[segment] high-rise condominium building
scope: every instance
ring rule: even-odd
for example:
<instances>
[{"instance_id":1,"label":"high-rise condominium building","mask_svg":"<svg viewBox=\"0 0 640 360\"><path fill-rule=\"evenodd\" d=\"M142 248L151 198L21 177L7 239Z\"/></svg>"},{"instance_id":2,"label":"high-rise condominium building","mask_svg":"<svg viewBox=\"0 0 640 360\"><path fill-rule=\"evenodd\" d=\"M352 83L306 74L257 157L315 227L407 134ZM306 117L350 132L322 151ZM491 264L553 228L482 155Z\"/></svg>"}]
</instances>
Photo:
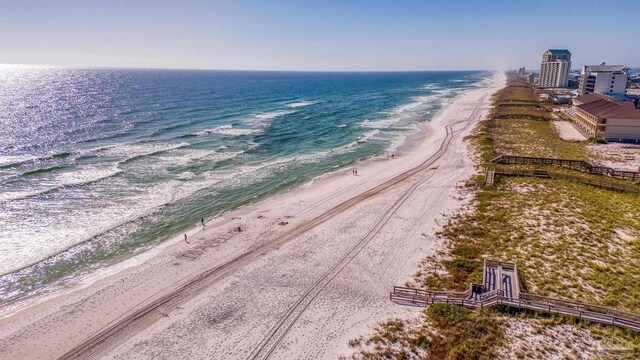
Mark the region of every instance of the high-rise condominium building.
<instances>
[{"instance_id":1,"label":"high-rise condominium building","mask_svg":"<svg viewBox=\"0 0 640 360\"><path fill-rule=\"evenodd\" d=\"M538 85L542 87L566 87L568 84L568 80L571 67L571 53L565 49L549 49L543 53Z\"/></svg>"},{"instance_id":2,"label":"high-rise condominium building","mask_svg":"<svg viewBox=\"0 0 640 360\"><path fill-rule=\"evenodd\" d=\"M582 69L579 88L579 94L584 95L590 93L596 93L608 95L625 95L627 88L629 68L623 65L606 65L604 62L599 65L587 66L586 64Z\"/></svg>"}]
</instances>

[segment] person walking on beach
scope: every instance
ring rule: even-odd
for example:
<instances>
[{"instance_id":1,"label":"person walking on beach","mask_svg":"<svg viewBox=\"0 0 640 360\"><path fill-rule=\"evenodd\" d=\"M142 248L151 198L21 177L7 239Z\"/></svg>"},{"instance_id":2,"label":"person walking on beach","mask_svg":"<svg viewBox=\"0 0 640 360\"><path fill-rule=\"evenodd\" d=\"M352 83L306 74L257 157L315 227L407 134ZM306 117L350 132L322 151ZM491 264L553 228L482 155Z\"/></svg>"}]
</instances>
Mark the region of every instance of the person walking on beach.
<instances>
[{"instance_id":1,"label":"person walking on beach","mask_svg":"<svg viewBox=\"0 0 640 360\"><path fill-rule=\"evenodd\" d=\"M184 234L184 239L185 243L190 244L187 240L187 234Z\"/></svg>"},{"instance_id":2,"label":"person walking on beach","mask_svg":"<svg viewBox=\"0 0 640 360\"><path fill-rule=\"evenodd\" d=\"M202 216L201 221L201 225L204 226L205 226L204 219Z\"/></svg>"}]
</instances>

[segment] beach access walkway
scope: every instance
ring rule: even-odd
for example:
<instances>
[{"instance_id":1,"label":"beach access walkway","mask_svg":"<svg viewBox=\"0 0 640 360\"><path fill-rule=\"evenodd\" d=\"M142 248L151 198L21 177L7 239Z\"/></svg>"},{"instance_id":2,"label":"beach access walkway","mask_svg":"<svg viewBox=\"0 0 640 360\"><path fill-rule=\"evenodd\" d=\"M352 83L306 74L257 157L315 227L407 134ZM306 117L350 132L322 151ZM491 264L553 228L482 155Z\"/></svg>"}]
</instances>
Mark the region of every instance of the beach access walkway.
<instances>
[{"instance_id":1,"label":"beach access walkway","mask_svg":"<svg viewBox=\"0 0 640 360\"><path fill-rule=\"evenodd\" d=\"M567 315L602 324L616 326L631 329L640 332L640 314L632 313L605 307L526 293L521 291L517 267L514 263L489 260L485 259L484 264L483 280L481 284L471 283L469 289L463 292L451 291L434 291L398 286L394 286L390 294L390 300L399 304L417 306L426 306L436 303L447 303L473 307L507 307Z\"/></svg>"},{"instance_id":2,"label":"beach access walkway","mask_svg":"<svg viewBox=\"0 0 640 360\"><path fill-rule=\"evenodd\" d=\"M584 160L555 158L535 157L518 156L510 155L501 155L489 161L498 164L513 164L552 165L564 167L574 170L600 175L607 175L612 177L633 180L640 180L640 173L638 172L615 169L610 167L594 165Z\"/></svg>"},{"instance_id":3,"label":"beach access walkway","mask_svg":"<svg viewBox=\"0 0 640 360\"><path fill-rule=\"evenodd\" d=\"M548 179L560 178L605 189L623 192L640 192L640 187L632 183L624 183L611 181L604 178L596 179L582 176L578 176L562 173L553 172L540 169L528 170L526 169L496 168L487 169L485 177L485 185L494 185L497 178L501 176L534 177Z\"/></svg>"}]
</instances>

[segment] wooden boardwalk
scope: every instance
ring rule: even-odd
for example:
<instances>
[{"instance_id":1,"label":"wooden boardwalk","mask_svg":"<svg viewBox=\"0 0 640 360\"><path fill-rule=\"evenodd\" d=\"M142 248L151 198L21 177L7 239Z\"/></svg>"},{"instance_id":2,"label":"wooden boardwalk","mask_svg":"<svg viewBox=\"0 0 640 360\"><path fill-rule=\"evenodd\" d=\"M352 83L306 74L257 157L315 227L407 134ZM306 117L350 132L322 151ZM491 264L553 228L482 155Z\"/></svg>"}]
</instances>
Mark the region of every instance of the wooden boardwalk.
<instances>
[{"instance_id":1,"label":"wooden boardwalk","mask_svg":"<svg viewBox=\"0 0 640 360\"><path fill-rule=\"evenodd\" d=\"M606 175L617 178L636 180L640 180L640 173L638 172L621 170L608 167L591 165L592 164L583 160L536 157L531 157L507 155L501 155L491 160L491 162L501 164L522 164L545 165L553 165L560 166L580 171L601 175Z\"/></svg>"},{"instance_id":2,"label":"wooden boardwalk","mask_svg":"<svg viewBox=\"0 0 640 360\"><path fill-rule=\"evenodd\" d=\"M625 192L640 192L640 187L632 184L623 184L605 180L600 180L566 174L551 172L544 170L505 169L496 168L492 169L488 169L485 180L485 185L493 185L497 176L519 176L545 178L559 178L577 182L610 190Z\"/></svg>"},{"instance_id":3,"label":"wooden boardwalk","mask_svg":"<svg viewBox=\"0 0 640 360\"><path fill-rule=\"evenodd\" d=\"M640 315L632 313L595 305L535 295L521 292L517 270L517 266L513 263L484 260L483 284L472 283L467 291L462 292L450 291L435 291L395 286L390 294L390 300L400 304L418 306L426 306L436 303L447 303L475 307L482 307L505 306L518 309L526 309L572 316L598 323L623 327L640 332Z\"/></svg>"}]
</instances>

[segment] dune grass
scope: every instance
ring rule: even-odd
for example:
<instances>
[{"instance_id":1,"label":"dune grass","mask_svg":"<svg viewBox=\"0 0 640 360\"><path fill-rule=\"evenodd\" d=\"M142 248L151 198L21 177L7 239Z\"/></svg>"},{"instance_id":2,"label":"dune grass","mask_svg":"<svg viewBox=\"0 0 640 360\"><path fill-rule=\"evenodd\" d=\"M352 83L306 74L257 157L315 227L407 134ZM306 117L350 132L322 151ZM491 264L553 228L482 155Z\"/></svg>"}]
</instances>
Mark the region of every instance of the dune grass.
<instances>
[{"instance_id":1,"label":"dune grass","mask_svg":"<svg viewBox=\"0 0 640 360\"><path fill-rule=\"evenodd\" d=\"M374 334L368 338L361 337L350 341L349 345L359 350L350 357L354 359L490 359L495 358L495 347L503 342L502 320L487 309L472 311L459 306L441 303L432 305L424 311L421 319L410 321L398 319L392 319L378 324L374 330Z\"/></svg>"},{"instance_id":2,"label":"dune grass","mask_svg":"<svg viewBox=\"0 0 640 360\"><path fill-rule=\"evenodd\" d=\"M587 147L588 142L567 142L560 139L557 135L551 122L545 122L523 119L516 120L492 120L489 125L489 129L491 136L494 141L494 150L499 154L539 157L565 158L574 159L589 160L590 156Z\"/></svg>"}]
</instances>

